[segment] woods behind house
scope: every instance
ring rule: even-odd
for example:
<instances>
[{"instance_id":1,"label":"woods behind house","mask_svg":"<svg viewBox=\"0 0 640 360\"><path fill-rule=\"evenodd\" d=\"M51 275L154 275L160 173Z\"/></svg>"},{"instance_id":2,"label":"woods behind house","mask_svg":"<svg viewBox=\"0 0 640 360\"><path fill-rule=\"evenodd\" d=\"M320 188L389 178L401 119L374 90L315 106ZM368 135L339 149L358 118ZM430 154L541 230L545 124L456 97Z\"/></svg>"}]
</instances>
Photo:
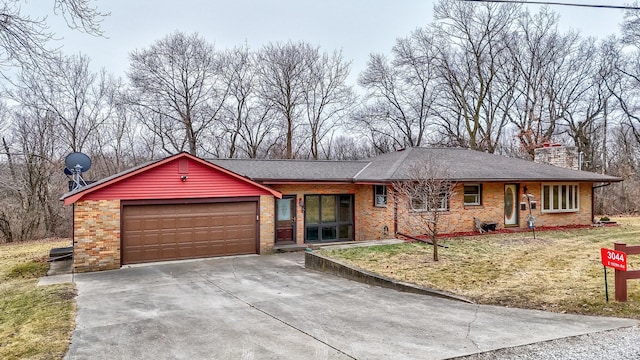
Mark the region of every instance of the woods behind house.
<instances>
[{"instance_id":1,"label":"woods behind house","mask_svg":"<svg viewBox=\"0 0 640 360\"><path fill-rule=\"evenodd\" d=\"M67 189L67 177L62 173L66 153L83 151L93 159L93 167L85 176L95 180L181 150L205 158L359 159L409 146L463 147L503 155L531 159L535 149L550 141L575 146L584 156L583 169L623 177L625 182L597 190L596 214L636 213L640 204L638 165L640 146L640 13L628 10L620 37L590 39L576 32L559 30L560 17L548 7L534 13L517 4L441 0L435 4L433 21L400 38L387 53L371 53L365 70L352 75L350 62L339 50L323 48L303 41L273 42L254 49L242 44L230 49L219 49L197 33L172 32L145 47L131 51L127 74L113 74L92 68L90 59L82 54L63 54L56 49L42 19L32 20L13 2L3 1L12 27L0 29L0 60L5 84L1 102L0 243L70 233L70 209L63 209L58 199ZM84 1L55 0L71 27L100 36L100 22L104 15Z\"/></svg>"}]
</instances>

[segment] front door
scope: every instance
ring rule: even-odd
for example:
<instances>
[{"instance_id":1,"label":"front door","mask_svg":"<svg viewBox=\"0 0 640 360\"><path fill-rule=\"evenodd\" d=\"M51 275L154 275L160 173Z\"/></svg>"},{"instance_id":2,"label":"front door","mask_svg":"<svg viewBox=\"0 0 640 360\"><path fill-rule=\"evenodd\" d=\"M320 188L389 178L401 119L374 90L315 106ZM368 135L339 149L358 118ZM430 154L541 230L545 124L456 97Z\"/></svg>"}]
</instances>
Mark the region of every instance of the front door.
<instances>
[{"instance_id":1,"label":"front door","mask_svg":"<svg viewBox=\"0 0 640 360\"><path fill-rule=\"evenodd\" d=\"M295 235L296 195L286 195L281 199L276 199L276 243L280 244L295 243Z\"/></svg>"},{"instance_id":2,"label":"front door","mask_svg":"<svg viewBox=\"0 0 640 360\"><path fill-rule=\"evenodd\" d=\"M505 184L504 193L504 222L505 226L518 226L518 217L517 196L518 192L517 189L517 184Z\"/></svg>"}]
</instances>

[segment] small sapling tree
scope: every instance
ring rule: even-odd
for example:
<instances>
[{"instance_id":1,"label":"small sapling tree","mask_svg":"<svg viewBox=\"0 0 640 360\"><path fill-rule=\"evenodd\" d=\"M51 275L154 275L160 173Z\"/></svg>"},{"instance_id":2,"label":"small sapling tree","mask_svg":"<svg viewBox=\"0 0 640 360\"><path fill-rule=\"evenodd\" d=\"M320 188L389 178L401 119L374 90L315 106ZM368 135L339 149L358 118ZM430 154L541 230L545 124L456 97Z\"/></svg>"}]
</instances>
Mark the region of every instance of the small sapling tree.
<instances>
[{"instance_id":1,"label":"small sapling tree","mask_svg":"<svg viewBox=\"0 0 640 360\"><path fill-rule=\"evenodd\" d=\"M433 244L433 260L438 262L438 243L437 238L441 216L449 208L449 200L453 192L455 185L451 180L448 168L430 158L426 158L410 163L406 170L406 179L393 182L393 189L402 201L408 206L410 214L406 217L411 227L422 233L426 234Z\"/></svg>"}]
</instances>

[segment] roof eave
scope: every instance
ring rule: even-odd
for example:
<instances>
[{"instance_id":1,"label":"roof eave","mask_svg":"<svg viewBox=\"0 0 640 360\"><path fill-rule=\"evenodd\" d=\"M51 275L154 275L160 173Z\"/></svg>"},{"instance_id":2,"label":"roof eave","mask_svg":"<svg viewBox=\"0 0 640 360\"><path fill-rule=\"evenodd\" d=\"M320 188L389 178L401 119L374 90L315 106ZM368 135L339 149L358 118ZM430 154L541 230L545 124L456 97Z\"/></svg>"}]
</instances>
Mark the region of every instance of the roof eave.
<instances>
[{"instance_id":1,"label":"roof eave","mask_svg":"<svg viewBox=\"0 0 640 360\"><path fill-rule=\"evenodd\" d=\"M253 181L258 181L263 184L276 185L283 184L281 185L292 184L351 184L355 182L351 178L345 179L263 179L257 178Z\"/></svg>"},{"instance_id":2,"label":"roof eave","mask_svg":"<svg viewBox=\"0 0 640 360\"><path fill-rule=\"evenodd\" d=\"M457 178L455 179L449 179L453 182L468 182L466 183L474 182L489 183L491 182L496 183L510 182L510 183L533 182L581 182L604 183L622 182L624 180L620 178L602 179L595 179L585 178L581 179L561 178ZM403 181L410 181L414 179L403 179L400 178L396 179L358 179L356 183L387 183Z\"/></svg>"}]
</instances>

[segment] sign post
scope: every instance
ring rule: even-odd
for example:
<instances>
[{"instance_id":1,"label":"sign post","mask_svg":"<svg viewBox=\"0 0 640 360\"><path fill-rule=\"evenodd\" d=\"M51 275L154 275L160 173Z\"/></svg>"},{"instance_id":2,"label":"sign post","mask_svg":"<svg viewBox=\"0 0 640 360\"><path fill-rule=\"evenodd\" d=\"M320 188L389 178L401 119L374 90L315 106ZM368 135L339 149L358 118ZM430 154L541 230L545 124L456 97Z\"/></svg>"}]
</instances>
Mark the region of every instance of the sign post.
<instances>
[{"instance_id":1,"label":"sign post","mask_svg":"<svg viewBox=\"0 0 640 360\"><path fill-rule=\"evenodd\" d=\"M604 270L605 290L606 300L608 303L608 294L607 273L606 268L611 267L619 271L627 271L627 258L626 253L621 251L603 248L601 248L601 261L603 265Z\"/></svg>"},{"instance_id":2,"label":"sign post","mask_svg":"<svg viewBox=\"0 0 640 360\"><path fill-rule=\"evenodd\" d=\"M606 266L603 265L604 273L605 291L606 302L610 301L609 300L608 289L607 277L607 273Z\"/></svg>"}]
</instances>

